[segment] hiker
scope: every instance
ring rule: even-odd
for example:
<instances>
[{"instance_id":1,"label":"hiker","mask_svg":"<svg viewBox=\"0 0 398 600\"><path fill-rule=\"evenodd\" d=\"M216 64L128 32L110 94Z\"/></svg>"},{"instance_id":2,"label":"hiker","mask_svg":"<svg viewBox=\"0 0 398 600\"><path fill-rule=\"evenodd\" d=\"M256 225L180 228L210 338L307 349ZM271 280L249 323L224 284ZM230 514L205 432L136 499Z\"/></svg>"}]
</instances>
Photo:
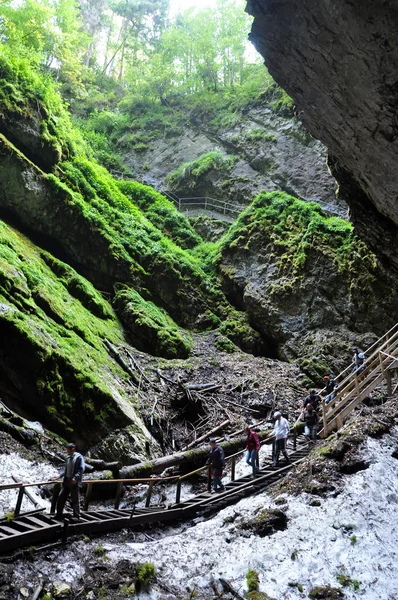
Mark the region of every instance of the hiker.
<instances>
[{"instance_id":1,"label":"hiker","mask_svg":"<svg viewBox=\"0 0 398 600\"><path fill-rule=\"evenodd\" d=\"M211 465L212 488L214 492L219 491L217 490L223 491L225 488L221 480L223 470L225 466L225 460L224 451L222 447L217 443L215 438L210 438L210 455L206 463L207 464Z\"/></svg>"},{"instance_id":2,"label":"hiker","mask_svg":"<svg viewBox=\"0 0 398 600\"><path fill-rule=\"evenodd\" d=\"M338 384L337 383L334 379L329 376L324 376L325 389L326 397L325 403L327 404L330 402L336 397L337 393Z\"/></svg>"},{"instance_id":3,"label":"hiker","mask_svg":"<svg viewBox=\"0 0 398 600\"><path fill-rule=\"evenodd\" d=\"M246 446L246 463L252 467L252 473L254 478L258 470L258 466L257 468L258 455L260 448L260 443L258 435L248 426L245 430L246 435L247 433Z\"/></svg>"},{"instance_id":4,"label":"hiker","mask_svg":"<svg viewBox=\"0 0 398 600\"><path fill-rule=\"evenodd\" d=\"M353 366L352 373L356 372L361 373L364 369L363 365L365 361L365 354L362 352L357 349L359 348L354 347L353 350L353 359L352 357Z\"/></svg>"},{"instance_id":5,"label":"hiker","mask_svg":"<svg viewBox=\"0 0 398 600\"><path fill-rule=\"evenodd\" d=\"M310 390L309 394L305 399L303 403L303 409L307 408L308 403L311 403L314 409L317 411L320 404L321 404L321 400L320 396L316 393L314 389L313 389L311 390Z\"/></svg>"},{"instance_id":6,"label":"hiker","mask_svg":"<svg viewBox=\"0 0 398 600\"><path fill-rule=\"evenodd\" d=\"M63 510L67 499L70 493L74 519L79 520L80 518L80 495L79 490L82 478L85 468L85 464L83 456L80 453L76 452L76 447L74 443L68 443L66 446L67 456L64 469L60 476L63 477L62 488L57 501L56 509L56 519L61 520L63 519Z\"/></svg>"},{"instance_id":7,"label":"hiker","mask_svg":"<svg viewBox=\"0 0 398 600\"><path fill-rule=\"evenodd\" d=\"M317 436L318 425L319 421L317 413L313 407L312 403L308 403L306 408L303 412L301 420L303 420L305 424L304 430L304 434L306 438L309 443L314 443Z\"/></svg>"},{"instance_id":8,"label":"hiker","mask_svg":"<svg viewBox=\"0 0 398 600\"><path fill-rule=\"evenodd\" d=\"M286 449L286 443L288 435L290 430L288 422L282 415L280 411L276 411L274 414L275 422L274 428L271 434L267 437L265 441L275 438L275 448L273 454L273 466L278 466L280 452L282 452L288 464L290 460L287 454Z\"/></svg>"}]
</instances>

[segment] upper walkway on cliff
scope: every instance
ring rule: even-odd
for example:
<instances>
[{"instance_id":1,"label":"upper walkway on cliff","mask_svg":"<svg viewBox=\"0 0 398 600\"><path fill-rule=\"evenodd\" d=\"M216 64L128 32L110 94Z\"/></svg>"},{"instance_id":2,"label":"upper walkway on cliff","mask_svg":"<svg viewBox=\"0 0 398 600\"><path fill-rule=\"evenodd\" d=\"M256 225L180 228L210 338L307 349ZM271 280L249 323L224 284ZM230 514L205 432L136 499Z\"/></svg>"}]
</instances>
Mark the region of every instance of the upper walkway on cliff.
<instances>
[{"instance_id":1,"label":"upper walkway on cliff","mask_svg":"<svg viewBox=\"0 0 398 600\"><path fill-rule=\"evenodd\" d=\"M223 221L229 223L235 222L239 215L247 208L246 204L233 203L210 197L188 197L180 198L170 191L163 190L161 193L166 196L169 200L173 202L176 208L187 217L193 217L202 215L206 215L214 219ZM325 213L345 219L347 218L347 210L337 205L316 201Z\"/></svg>"}]
</instances>

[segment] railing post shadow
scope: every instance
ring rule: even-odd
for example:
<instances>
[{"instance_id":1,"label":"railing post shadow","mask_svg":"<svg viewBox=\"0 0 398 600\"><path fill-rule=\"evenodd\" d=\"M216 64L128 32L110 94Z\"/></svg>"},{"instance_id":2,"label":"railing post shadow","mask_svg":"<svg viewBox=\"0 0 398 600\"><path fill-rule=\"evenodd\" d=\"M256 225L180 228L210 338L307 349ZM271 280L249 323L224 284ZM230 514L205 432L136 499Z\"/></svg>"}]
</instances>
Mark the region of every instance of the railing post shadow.
<instances>
[{"instance_id":1,"label":"railing post shadow","mask_svg":"<svg viewBox=\"0 0 398 600\"><path fill-rule=\"evenodd\" d=\"M207 488L208 486L208 491L211 491L211 465L209 465L208 472L208 481Z\"/></svg>"},{"instance_id":2,"label":"railing post shadow","mask_svg":"<svg viewBox=\"0 0 398 600\"><path fill-rule=\"evenodd\" d=\"M118 485L116 494L114 507L116 511L119 508L120 502L123 486L123 482L120 482Z\"/></svg>"},{"instance_id":3,"label":"railing post shadow","mask_svg":"<svg viewBox=\"0 0 398 600\"><path fill-rule=\"evenodd\" d=\"M21 486L18 496L16 506L14 512L14 516L15 516L19 515L21 508L23 498L25 489L23 488L25 487Z\"/></svg>"},{"instance_id":4,"label":"railing post shadow","mask_svg":"<svg viewBox=\"0 0 398 600\"><path fill-rule=\"evenodd\" d=\"M148 490L147 490L145 506L146 508L150 506L150 502L152 494L153 484L154 486L154 481L150 481L148 486Z\"/></svg>"},{"instance_id":5,"label":"railing post shadow","mask_svg":"<svg viewBox=\"0 0 398 600\"><path fill-rule=\"evenodd\" d=\"M88 510L89 505L91 498L93 484L88 482L85 496L84 507L83 509L86 511Z\"/></svg>"},{"instance_id":6,"label":"railing post shadow","mask_svg":"<svg viewBox=\"0 0 398 600\"><path fill-rule=\"evenodd\" d=\"M235 481L235 475L236 465L236 461L235 457L233 457L231 463L231 481Z\"/></svg>"},{"instance_id":7,"label":"railing post shadow","mask_svg":"<svg viewBox=\"0 0 398 600\"><path fill-rule=\"evenodd\" d=\"M177 483L176 494L176 504L178 504L180 503L181 491L181 479L178 479Z\"/></svg>"}]
</instances>

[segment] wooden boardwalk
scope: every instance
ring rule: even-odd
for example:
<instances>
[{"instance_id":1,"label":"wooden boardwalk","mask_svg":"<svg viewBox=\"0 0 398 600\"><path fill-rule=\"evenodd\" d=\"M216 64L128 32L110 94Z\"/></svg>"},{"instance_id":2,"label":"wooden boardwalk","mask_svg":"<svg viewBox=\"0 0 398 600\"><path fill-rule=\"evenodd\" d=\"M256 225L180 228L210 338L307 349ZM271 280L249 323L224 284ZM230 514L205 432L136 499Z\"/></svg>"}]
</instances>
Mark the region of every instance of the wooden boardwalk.
<instances>
[{"instance_id":1,"label":"wooden boardwalk","mask_svg":"<svg viewBox=\"0 0 398 600\"><path fill-rule=\"evenodd\" d=\"M282 463L282 467L273 467L270 463L261 468L255 478L250 475L231 481L225 485L225 490L217 493L204 492L186 500L167 506L137 507L132 510L106 510L82 511L79 522L74 522L67 516L63 522L55 520L54 515L36 511L29 513L22 514L9 521L5 520L0 521L0 553L6 553L19 548L33 546L62 539L66 541L68 536L93 533L109 533L125 528L133 528L173 520L190 518L200 515L208 515L236 502L242 498L258 492L282 479L292 468L303 460L308 453L309 449L308 445L300 437L296 449L289 450L290 454L290 464Z\"/></svg>"}]
</instances>

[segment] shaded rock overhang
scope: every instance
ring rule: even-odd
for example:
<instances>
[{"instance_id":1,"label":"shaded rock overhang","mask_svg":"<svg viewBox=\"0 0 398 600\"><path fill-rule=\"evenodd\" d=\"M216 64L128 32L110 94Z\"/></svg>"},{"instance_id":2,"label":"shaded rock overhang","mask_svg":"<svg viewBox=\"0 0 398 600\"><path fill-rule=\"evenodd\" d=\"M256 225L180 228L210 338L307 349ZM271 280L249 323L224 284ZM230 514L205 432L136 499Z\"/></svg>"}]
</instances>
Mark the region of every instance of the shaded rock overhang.
<instances>
[{"instance_id":1,"label":"shaded rock overhang","mask_svg":"<svg viewBox=\"0 0 398 600\"><path fill-rule=\"evenodd\" d=\"M246 9L254 18L250 39L261 54L270 73L294 100L297 108L297 115L314 137L320 139L327 147L331 156L331 168L340 185L340 193L350 205L351 218L357 232L379 256L398 270L398 13L398 0L248 0Z\"/></svg>"}]
</instances>

